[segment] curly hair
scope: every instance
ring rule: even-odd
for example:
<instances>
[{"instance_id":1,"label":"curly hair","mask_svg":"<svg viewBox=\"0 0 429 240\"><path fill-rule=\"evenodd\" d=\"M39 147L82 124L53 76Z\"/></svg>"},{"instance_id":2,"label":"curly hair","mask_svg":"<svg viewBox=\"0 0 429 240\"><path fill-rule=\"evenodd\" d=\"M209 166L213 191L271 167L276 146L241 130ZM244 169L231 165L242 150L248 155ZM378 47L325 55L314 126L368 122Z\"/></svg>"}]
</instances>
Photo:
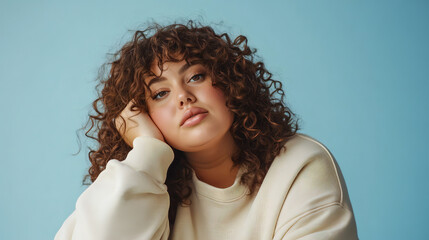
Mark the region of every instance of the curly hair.
<instances>
[{"instance_id":1,"label":"curly hair","mask_svg":"<svg viewBox=\"0 0 429 240\"><path fill-rule=\"evenodd\" d=\"M234 118L230 131L238 148L232 157L233 164L244 168L240 182L248 186L251 194L259 188L273 160L285 146L286 141L298 131L298 124L295 116L284 102L284 93L281 82L273 79L271 74L265 67L263 62L254 60L256 51L248 47L246 37L241 35L232 40L227 33L217 34L212 28L190 21L185 24L174 24L163 26L154 23L144 30L135 32L132 39L113 55L113 61L104 64L111 68L109 73L97 80L98 98L91 104L96 114L89 114L85 136L98 141L98 148L89 150L89 159L92 165L89 169L87 177L93 182L104 169L110 159L123 160L131 149L125 142L115 127L114 120L131 100L136 101L134 106L146 112L145 94L149 91L144 80L148 75L153 75L151 65L156 62L160 67L166 62L178 62L184 60L189 63L197 62L205 66L213 80L213 86L222 90L226 99L226 106L232 111ZM173 149L175 157L168 170L166 182L170 198L169 221L174 224L176 210L179 204L191 204L189 200L192 190L189 184L192 178L192 170L183 153L177 149Z\"/></svg>"}]
</instances>

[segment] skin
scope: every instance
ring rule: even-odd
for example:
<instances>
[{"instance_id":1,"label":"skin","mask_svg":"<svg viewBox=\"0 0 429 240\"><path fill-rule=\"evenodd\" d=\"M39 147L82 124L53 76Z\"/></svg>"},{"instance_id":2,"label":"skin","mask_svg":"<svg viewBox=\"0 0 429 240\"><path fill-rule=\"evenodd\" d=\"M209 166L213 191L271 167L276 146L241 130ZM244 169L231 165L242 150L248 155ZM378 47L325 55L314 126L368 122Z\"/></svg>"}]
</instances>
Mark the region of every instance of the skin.
<instances>
[{"instance_id":1,"label":"skin","mask_svg":"<svg viewBox=\"0 0 429 240\"><path fill-rule=\"evenodd\" d=\"M212 85L212 80L204 67L200 64L188 66L185 61L180 62L168 62L164 64L162 73L155 62L151 70L163 81L155 81L150 85L151 95L146 96L148 108L148 113L141 113L133 117L134 123L128 123L131 111L128 106L121 115L126 119L128 128L134 130L122 129L124 139L131 145L134 138L140 136L150 136L164 141L172 147L184 152L187 159L200 180L218 188L226 188L233 184L239 168L233 168L231 157L237 147L229 131L233 120L233 114L226 106L226 100L223 92ZM181 120L186 110L192 107L199 107L208 111L207 116L199 123L193 126L180 126ZM147 84L155 77L145 79ZM117 125L120 130L120 124Z\"/></svg>"}]
</instances>

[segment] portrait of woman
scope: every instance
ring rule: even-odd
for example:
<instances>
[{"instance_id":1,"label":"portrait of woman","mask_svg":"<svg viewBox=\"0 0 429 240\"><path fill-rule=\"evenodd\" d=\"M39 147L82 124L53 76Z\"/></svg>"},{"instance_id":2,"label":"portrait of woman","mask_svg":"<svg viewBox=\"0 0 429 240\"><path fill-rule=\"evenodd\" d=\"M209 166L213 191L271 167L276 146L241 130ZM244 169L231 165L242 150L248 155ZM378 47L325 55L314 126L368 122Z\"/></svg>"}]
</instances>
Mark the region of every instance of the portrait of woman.
<instances>
[{"instance_id":1,"label":"portrait of woman","mask_svg":"<svg viewBox=\"0 0 429 240\"><path fill-rule=\"evenodd\" d=\"M247 38L241 35L233 39L226 33L217 33L211 28L191 21L186 24L154 25L145 30L135 32L134 37L121 48L111 65L108 77L102 80L100 96L93 105L97 114L90 116L91 124L89 132L95 127L99 147L89 153L91 164L89 174L93 183L78 199L75 210L56 235L56 239L284 239L357 239L357 229L346 185L335 159L326 147L311 137L297 133L298 127L293 113L283 102L284 95L281 82L274 80L262 61L254 61L254 52L247 45Z\"/></svg>"},{"instance_id":2,"label":"portrait of woman","mask_svg":"<svg viewBox=\"0 0 429 240\"><path fill-rule=\"evenodd\" d=\"M0 8L0 110L0 148L2 155L0 182L0 239L27 240L200 240L316 240L361 239L376 240L429 239L427 224L429 194L428 109L429 69L429 2L389 0L371 1L310 0L292 1L195 1L135 1L16 1L4 0Z\"/></svg>"}]
</instances>

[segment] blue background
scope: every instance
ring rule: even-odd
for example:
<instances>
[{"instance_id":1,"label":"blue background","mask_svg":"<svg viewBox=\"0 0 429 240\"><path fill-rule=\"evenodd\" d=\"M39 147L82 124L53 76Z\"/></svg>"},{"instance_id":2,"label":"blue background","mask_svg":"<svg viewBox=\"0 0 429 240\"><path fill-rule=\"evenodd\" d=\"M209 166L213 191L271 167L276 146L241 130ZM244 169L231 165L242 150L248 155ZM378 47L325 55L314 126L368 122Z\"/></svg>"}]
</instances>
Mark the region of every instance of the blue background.
<instances>
[{"instance_id":1,"label":"blue background","mask_svg":"<svg viewBox=\"0 0 429 240\"><path fill-rule=\"evenodd\" d=\"M8 1L0 1L0 147L1 151L0 198L0 239L52 239L63 222L72 211L79 195L87 187L80 185L89 165L86 147L76 156L71 155L79 150L75 131L85 123L91 102L95 99L94 81L99 67L106 61L107 54L116 51L130 36L129 30L136 29L150 19L165 23L182 19L199 19L208 24L219 23L215 29L248 36L250 46L258 49L258 54L277 79L284 81L288 103L301 119L302 132L311 135L325 144L335 155L345 177L354 210L361 239L428 239L429 194L428 177L429 166L428 139L429 41L429 1L379 0L272 1L265 3L258 1L183 1Z\"/></svg>"}]
</instances>

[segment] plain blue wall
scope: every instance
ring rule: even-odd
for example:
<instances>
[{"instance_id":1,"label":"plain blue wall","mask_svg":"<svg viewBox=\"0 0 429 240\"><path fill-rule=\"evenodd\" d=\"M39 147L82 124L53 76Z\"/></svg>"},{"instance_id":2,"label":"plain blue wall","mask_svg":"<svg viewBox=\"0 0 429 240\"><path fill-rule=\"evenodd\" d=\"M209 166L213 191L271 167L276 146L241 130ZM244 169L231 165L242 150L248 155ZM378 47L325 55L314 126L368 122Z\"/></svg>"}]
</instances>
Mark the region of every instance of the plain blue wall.
<instances>
[{"instance_id":1,"label":"plain blue wall","mask_svg":"<svg viewBox=\"0 0 429 240\"><path fill-rule=\"evenodd\" d=\"M258 49L258 53L275 76L284 82L288 103L301 119L302 131L322 141L335 155L345 177L354 209L361 239L428 239L429 189L428 117L429 63L429 1L368 0L352 1L337 0L315 1L272 1L266 4L259 1L189 1L62 1L1 1L0 8L0 146L1 150L0 199L0 239L51 239L72 210L78 197L85 188L80 183L89 165L84 148L76 157L71 155L79 149L75 132L86 120L86 116L95 97L94 82L98 69L106 59L106 53L115 51L129 37L127 30L135 29L151 18L164 23L183 18L203 19L205 23L224 23L216 29L249 36L249 45Z\"/></svg>"}]
</instances>

